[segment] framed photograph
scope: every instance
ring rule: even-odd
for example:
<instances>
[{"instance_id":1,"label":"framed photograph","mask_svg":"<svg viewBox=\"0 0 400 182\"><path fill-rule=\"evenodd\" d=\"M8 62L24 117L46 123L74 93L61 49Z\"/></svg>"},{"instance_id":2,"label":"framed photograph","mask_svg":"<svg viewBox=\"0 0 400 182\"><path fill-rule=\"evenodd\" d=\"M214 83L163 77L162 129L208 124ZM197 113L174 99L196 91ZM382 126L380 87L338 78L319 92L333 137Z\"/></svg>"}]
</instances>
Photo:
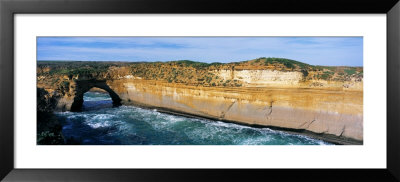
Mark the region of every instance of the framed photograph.
<instances>
[{"instance_id":1,"label":"framed photograph","mask_svg":"<svg viewBox=\"0 0 400 182\"><path fill-rule=\"evenodd\" d=\"M33 1L1 1L1 55L0 166L0 179L7 181L117 181L188 181L220 181L227 177L250 180L258 180L266 176L275 181L290 181L351 180L400 181L398 105L399 101L399 27L400 8L397 1L378 2L372 1L337 1L321 2L312 0L303 2L279 1L251 1L246 3L222 1L145 1Z\"/></svg>"}]
</instances>

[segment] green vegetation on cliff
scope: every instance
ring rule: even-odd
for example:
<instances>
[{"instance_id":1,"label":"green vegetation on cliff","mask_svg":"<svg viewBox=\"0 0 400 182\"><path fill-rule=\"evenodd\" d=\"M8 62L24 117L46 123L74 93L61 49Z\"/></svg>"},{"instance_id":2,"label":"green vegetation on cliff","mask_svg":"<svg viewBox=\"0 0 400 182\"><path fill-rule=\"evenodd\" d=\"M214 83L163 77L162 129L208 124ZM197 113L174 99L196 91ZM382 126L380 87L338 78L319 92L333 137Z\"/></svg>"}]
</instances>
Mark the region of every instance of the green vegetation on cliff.
<instances>
[{"instance_id":1,"label":"green vegetation on cliff","mask_svg":"<svg viewBox=\"0 0 400 182\"><path fill-rule=\"evenodd\" d=\"M112 66L125 66L130 64L131 63L119 62L115 62L95 61L37 61L38 75L44 74L53 75L66 75L73 74L71 75L98 73L107 72L108 68Z\"/></svg>"},{"instance_id":2,"label":"green vegetation on cliff","mask_svg":"<svg viewBox=\"0 0 400 182\"><path fill-rule=\"evenodd\" d=\"M289 59L282 58L262 57L256 59L238 62L226 63L205 63L188 60L184 60L164 62L105 62L83 61L38 61L37 68L38 77L42 76L47 77L65 77L69 79L80 77L110 79L119 79L130 75L141 79L152 80L161 80L170 83L182 83L190 85L214 86L229 87L239 87L243 85L241 80L222 78L216 73L221 70L231 71L250 70L274 70L286 72L301 72L303 76L303 81L310 80L325 80L340 81L361 80L363 76L363 67L329 66L316 66ZM62 78L59 80L53 79L54 83L60 85L60 90L68 89L68 85L63 84Z\"/></svg>"}]
</instances>

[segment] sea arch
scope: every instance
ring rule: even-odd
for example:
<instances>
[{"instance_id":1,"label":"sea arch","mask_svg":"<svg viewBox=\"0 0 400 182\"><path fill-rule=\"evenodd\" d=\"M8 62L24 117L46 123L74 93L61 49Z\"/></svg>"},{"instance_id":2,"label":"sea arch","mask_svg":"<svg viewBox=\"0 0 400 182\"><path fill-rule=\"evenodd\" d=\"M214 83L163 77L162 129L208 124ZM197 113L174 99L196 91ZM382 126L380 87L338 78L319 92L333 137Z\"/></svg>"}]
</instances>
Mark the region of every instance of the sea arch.
<instances>
[{"instance_id":1,"label":"sea arch","mask_svg":"<svg viewBox=\"0 0 400 182\"><path fill-rule=\"evenodd\" d=\"M78 111L82 111L83 101L84 103L83 95L87 92L92 88L99 88L104 90L108 93L112 100L113 106L117 107L121 105L121 99L116 92L113 91L107 84L105 80L97 80L93 79L91 80L85 80L75 81L75 89L74 87L75 92L72 104L70 110L74 112Z\"/></svg>"}]
</instances>

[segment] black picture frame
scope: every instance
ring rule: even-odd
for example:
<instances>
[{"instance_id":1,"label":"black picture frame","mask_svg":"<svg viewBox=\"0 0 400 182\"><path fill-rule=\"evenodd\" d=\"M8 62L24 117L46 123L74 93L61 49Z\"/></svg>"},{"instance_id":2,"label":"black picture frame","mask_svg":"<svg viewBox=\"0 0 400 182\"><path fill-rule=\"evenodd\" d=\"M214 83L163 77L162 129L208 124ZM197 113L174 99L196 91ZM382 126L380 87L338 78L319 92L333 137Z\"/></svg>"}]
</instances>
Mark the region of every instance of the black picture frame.
<instances>
[{"instance_id":1,"label":"black picture frame","mask_svg":"<svg viewBox=\"0 0 400 182\"><path fill-rule=\"evenodd\" d=\"M307 181L400 181L400 136L399 109L400 99L399 94L400 80L400 35L400 3L396 0L388 0L384 1L374 0L305 0L301 1L287 0L194 0L129 0L79 0L0 0L0 105L0 179L7 181L209 181L234 180ZM381 169L14 169L14 51L14 14L22 13L141 13L266 13L376 13L387 14L387 161L387 169Z\"/></svg>"}]
</instances>

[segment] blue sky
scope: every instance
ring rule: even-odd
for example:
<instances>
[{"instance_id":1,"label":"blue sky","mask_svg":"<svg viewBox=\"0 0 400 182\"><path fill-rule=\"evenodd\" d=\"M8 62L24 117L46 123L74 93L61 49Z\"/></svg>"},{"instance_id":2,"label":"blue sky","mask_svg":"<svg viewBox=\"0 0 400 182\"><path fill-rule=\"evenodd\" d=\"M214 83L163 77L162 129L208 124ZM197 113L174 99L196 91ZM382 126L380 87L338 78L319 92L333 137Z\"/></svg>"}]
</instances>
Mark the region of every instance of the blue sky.
<instances>
[{"instance_id":1,"label":"blue sky","mask_svg":"<svg viewBox=\"0 0 400 182\"><path fill-rule=\"evenodd\" d=\"M37 60L68 60L91 61L160 61L183 60L189 60L205 62L231 62L248 60L263 57L276 57L292 59L314 65L341 66L363 66L363 41L362 37L37 37Z\"/></svg>"}]
</instances>

